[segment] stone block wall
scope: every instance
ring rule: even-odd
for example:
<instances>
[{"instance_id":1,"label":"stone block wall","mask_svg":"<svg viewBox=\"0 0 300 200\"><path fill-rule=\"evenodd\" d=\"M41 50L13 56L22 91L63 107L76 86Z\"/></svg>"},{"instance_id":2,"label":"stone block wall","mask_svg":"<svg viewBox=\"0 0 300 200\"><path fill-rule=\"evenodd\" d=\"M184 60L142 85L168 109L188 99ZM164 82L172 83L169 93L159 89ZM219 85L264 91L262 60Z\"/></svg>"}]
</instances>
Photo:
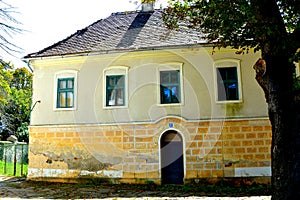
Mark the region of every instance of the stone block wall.
<instances>
[{"instance_id":1,"label":"stone block wall","mask_svg":"<svg viewBox=\"0 0 300 200\"><path fill-rule=\"evenodd\" d=\"M28 179L35 180L71 180L75 181L81 178L102 178L129 183L143 183L150 180L160 184L161 179L160 160L160 136L168 130L174 130L182 136L184 152L184 177L186 182L203 178L246 177L270 177L271 156L270 152L271 142L271 127L268 119L252 119L217 121L188 121L175 117L169 117L150 124L145 123L110 125L36 126L30 127L29 166Z\"/></svg>"}]
</instances>

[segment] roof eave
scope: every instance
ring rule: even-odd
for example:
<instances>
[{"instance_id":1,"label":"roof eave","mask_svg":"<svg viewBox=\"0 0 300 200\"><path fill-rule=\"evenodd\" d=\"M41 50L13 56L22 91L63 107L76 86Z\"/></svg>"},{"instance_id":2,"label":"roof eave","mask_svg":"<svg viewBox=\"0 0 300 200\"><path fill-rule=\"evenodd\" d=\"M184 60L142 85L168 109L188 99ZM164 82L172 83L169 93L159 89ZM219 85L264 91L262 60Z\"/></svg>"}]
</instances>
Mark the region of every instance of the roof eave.
<instances>
[{"instance_id":1,"label":"roof eave","mask_svg":"<svg viewBox=\"0 0 300 200\"><path fill-rule=\"evenodd\" d=\"M63 58L67 57L84 56L94 55L107 54L121 53L132 52L144 51L163 50L171 49L186 48L205 47L212 47L215 45L212 43L203 42L203 43L190 44L184 45L161 46L145 47L135 48L117 49L113 49L97 51L78 52L74 53L60 54L56 54L44 56L35 56L34 54L30 54L22 58L22 60L39 60L46 59Z\"/></svg>"}]
</instances>

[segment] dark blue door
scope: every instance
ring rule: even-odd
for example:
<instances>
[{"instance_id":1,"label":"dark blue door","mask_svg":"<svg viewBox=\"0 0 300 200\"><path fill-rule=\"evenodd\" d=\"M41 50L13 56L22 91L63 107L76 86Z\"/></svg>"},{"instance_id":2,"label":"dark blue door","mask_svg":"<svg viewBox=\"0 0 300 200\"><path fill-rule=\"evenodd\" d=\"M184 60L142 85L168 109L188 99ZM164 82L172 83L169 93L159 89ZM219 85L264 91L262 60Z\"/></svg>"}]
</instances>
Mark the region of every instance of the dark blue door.
<instances>
[{"instance_id":1,"label":"dark blue door","mask_svg":"<svg viewBox=\"0 0 300 200\"><path fill-rule=\"evenodd\" d=\"M164 134L161 139L161 166L162 180L162 184L183 184L184 175L183 158L183 145L181 136L176 132L172 131L170 133L170 131L165 133Z\"/></svg>"}]
</instances>

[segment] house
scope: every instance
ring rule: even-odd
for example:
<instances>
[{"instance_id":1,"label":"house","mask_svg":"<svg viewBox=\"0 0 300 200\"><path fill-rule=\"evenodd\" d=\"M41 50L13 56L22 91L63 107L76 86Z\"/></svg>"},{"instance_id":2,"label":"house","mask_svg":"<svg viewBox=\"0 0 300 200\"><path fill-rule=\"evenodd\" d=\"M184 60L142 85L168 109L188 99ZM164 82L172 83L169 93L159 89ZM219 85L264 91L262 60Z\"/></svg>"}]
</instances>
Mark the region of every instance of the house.
<instances>
[{"instance_id":1,"label":"house","mask_svg":"<svg viewBox=\"0 0 300 200\"><path fill-rule=\"evenodd\" d=\"M255 72L252 67L261 55L252 51L243 55L237 54L235 49L227 48L213 51L212 45L202 38L197 31L188 28L181 24L178 30L168 30L162 21L162 10L141 11L115 13L90 25L59 42L38 52L27 55L24 59L34 68L33 89L33 103L38 102L31 114L28 180L71 181L80 181L92 178L107 179L118 182L129 183L145 183L151 181L160 184L168 183L177 184L196 182L203 178L207 179L251 177L269 181L271 170L271 157L270 153L271 133L263 91L255 81Z\"/></svg>"}]
</instances>

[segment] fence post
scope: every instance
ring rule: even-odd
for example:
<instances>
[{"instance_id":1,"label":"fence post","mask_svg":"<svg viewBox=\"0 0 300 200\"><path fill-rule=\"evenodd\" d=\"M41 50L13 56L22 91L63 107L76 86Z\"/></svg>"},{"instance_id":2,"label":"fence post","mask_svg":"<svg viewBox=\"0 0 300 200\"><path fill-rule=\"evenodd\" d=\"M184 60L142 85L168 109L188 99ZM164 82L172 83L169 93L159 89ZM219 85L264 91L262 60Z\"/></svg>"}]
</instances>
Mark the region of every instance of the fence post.
<instances>
[{"instance_id":1,"label":"fence post","mask_svg":"<svg viewBox=\"0 0 300 200\"><path fill-rule=\"evenodd\" d=\"M7 156L6 151L6 144L2 145L4 146L4 174L8 173L7 172L7 166L6 165L7 161L7 157L5 156Z\"/></svg>"},{"instance_id":2,"label":"fence post","mask_svg":"<svg viewBox=\"0 0 300 200\"><path fill-rule=\"evenodd\" d=\"M21 148L21 176L23 176L23 158L24 160L23 156L24 154L23 153L23 149L24 145L22 143Z\"/></svg>"},{"instance_id":3,"label":"fence post","mask_svg":"<svg viewBox=\"0 0 300 200\"><path fill-rule=\"evenodd\" d=\"M5 148L4 144L1 143L2 153L1 161L3 161L3 172L4 170L4 163L5 157L4 159L5 153Z\"/></svg>"},{"instance_id":4,"label":"fence post","mask_svg":"<svg viewBox=\"0 0 300 200\"><path fill-rule=\"evenodd\" d=\"M16 170L17 158L16 147L16 143L12 144L14 145L14 161L13 172L13 176L16 176Z\"/></svg>"}]
</instances>

